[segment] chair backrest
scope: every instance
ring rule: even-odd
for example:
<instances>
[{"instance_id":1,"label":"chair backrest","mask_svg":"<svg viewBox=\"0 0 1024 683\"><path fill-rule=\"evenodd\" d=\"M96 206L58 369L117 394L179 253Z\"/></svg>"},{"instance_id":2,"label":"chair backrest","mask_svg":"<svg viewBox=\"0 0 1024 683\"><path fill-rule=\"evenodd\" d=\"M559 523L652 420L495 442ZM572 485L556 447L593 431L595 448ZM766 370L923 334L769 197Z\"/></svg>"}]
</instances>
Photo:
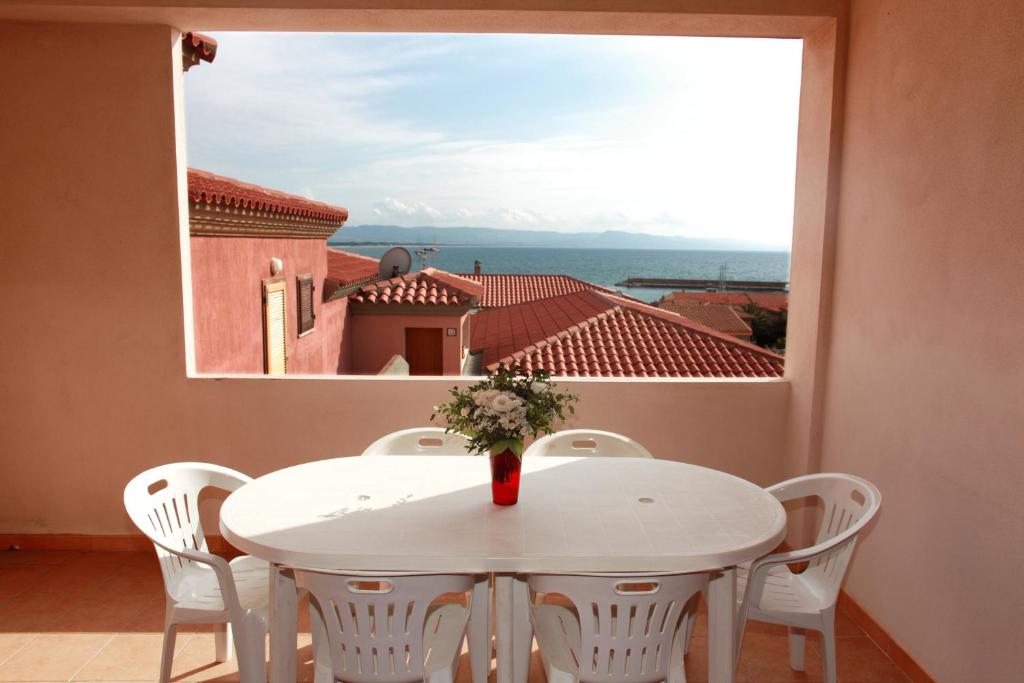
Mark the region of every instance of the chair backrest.
<instances>
[{"instance_id":1,"label":"chair backrest","mask_svg":"<svg viewBox=\"0 0 1024 683\"><path fill-rule=\"evenodd\" d=\"M363 451L362 455L472 455L468 450L469 439L460 433L445 433L444 428L432 427L425 427L398 431L385 435L374 442Z\"/></svg>"},{"instance_id":2,"label":"chair backrest","mask_svg":"<svg viewBox=\"0 0 1024 683\"><path fill-rule=\"evenodd\" d=\"M431 653L424 653L424 628L431 602L443 593L465 593L473 588L472 577L457 575L383 576L354 576L295 570L296 586L310 591L310 609L315 611L313 618L322 620L329 648L334 680L349 683L411 683L424 680L427 659Z\"/></svg>"},{"instance_id":3,"label":"chair backrest","mask_svg":"<svg viewBox=\"0 0 1024 683\"><path fill-rule=\"evenodd\" d=\"M583 683L593 683L620 680L635 683L654 683L669 679L675 635L681 619L690 618L686 608L688 601L707 585L707 573L634 577L535 575L529 578L530 588L536 592L562 594L574 604L579 616L581 641L579 653L574 653L579 665L579 680Z\"/></svg>"},{"instance_id":4,"label":"chair backrest","mask_svg":"<svg viewBox=\"0 0 1024 683\"><path fill-rule=\"evenodd\" d=\"M536 441L525 451L523 455L548 456L588 456L611 457L633 457L654 458L652 454L640 444L626 436L606 431L579 429L562 431L542 437Z\"/></svg>"},{"instance_id":5,"label":"chair backrest","mask_svg":"<svg viewBox=\"0 0 1024 683\"><path fill-rule=\"evenodd\" d=\"M850 560L857 536L865 525L872 519L879 509L881 497L878 489L868 481L852 475L835 473L820 473L799 477L772 486L766 489L781 501L810 497L817 497L823 502L824 512L815 545L831 546L828 550L810 560L807 569L802 573L804 578L820 586L827 601L835 600Z\"/></svg>"},{"instance_id":6,"label":"chair backrest","mask_svg":"<svg viewBox=\"0 0 1024 683\"><path fill-rule=\"evenodd\" d=\"M124 505L134 524L153 542L161 567L167 592L173 597L177 597L177 589L186 569L194 565L191 561L175 554L173 550L181 549L208 552L207 544L200 520L198 502L200 491L209 487L233 491L253 479L241 473L218 465L195 462L183 462L160 466L140 473L127 484L124 491Z\"/></svg>"}]
</instances>

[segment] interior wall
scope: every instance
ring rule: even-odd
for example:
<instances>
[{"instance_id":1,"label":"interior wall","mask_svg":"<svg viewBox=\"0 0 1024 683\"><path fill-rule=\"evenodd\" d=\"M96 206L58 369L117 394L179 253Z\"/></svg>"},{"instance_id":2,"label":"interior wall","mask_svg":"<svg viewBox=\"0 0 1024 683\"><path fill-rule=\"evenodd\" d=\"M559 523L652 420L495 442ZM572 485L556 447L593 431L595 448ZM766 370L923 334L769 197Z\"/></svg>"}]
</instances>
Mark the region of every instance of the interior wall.
<instances>
[{"instance_id":1,"label":"interior wall","mask_svg":"<svg viewBox=\"0 0 1024 683\"><path fill-rule=\"evenodd\" d=\"M966 3L910 1L855 0L852 12L833 320L823 439L823 469L852 472L876 482L884 496L880 517L856 552L846 588L938 681L1018 681L1024 668L1020 621L1024 603L1020 574L1024 561L1024 518L1019 500L1024 486L1024 332L1022 270L1024 266L1024 4L991 0Z\"/></svg>"},{"instance_id":2,"label":"interior wall","mask_svg":"<svg viewBox=\"0 0 1024 683\"><path fill-rule=\"evenodd\" d=\"M454 380L295 378L186 379L184 308L180 235L188 216L177 185L184 180L183 140L174 133L181 119L180 56L169 27L0 22L0 82L4 83L4 106L0 108L0 200L5 212L0 228L0 248L7 262L0 272L0 296L9 314L1 321L0 354L6 361L0 393L0 533L131 533L121 502L122 487L136 472L161 463L192 459L213 461L256 475L303 461L357 453L384 432L425 424L434 404L444 399ZM785 381L736 380L663 382L576 381L563 384L582 396L574 427L597 427L623 432L643 442L655 455L716 467L765 485L780 478L789 386Z\"/></svg>"}]
</instances>

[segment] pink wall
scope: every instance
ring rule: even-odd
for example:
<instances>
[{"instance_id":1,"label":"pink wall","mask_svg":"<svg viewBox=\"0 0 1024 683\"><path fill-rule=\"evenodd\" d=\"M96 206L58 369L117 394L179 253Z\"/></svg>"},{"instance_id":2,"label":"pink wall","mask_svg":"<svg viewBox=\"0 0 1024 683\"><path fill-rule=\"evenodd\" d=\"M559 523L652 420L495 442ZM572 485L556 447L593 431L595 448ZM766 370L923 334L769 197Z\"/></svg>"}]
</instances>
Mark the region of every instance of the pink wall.
<instances>
[{"instance_id":1,"label":"pink wall","mask_svg":"<svg viewBox=\"0 0 1024 683\"><path fill-rule=\"evenodd\" d=\"M270 260L274 257L282 259L284 267L279 276L286 281L287 341L288 373L335 374L340 366L341 340L347 302L322 303L323 280L326 275L326 244L324 240L244 237L194 236L190 238L196 366L199 373L264 373L264 349L262 281L270 276ZM316 288L313 299L316 325L313 331L299 338L296 289L296 275L311 273Z\"/></svg>"},{"instance_id":2,"label":"pink wall","mask_svg":"<svg viewBox=\"0 0 1024 683\"><path fill-rule=\"evenodd\" d=\"M207 379L186 377L185 325L180 238L187 225L187 208L178 189L185 187L180 58L173 48L176 32L168 27L0 23L0 82L9 84L0 113L0 143L6 165L19 171L5 174L0 189L5 212L0 228L7 266L0 270L2 303L20 315L5 318L0 353L19 362L6 365L0 389L0 532L132 533L120 502L123 483L144 468L174 460L199 459L221 463L257 475L302 461L356 453L386 431L426 424L431 406L444 398L453 379ZM639 438L658 456L714 466L766 485L780 477L789 387L787 381L565 382L583 397L574 426L600 426ZM53 308L73 296L74 306Z\"/></svg>"},{"instance_id":3,"label":"pink wall","mask_svg":"<svg viewBox=\"0 0 1024 683\"><path fill-rule=\"evenodd\" d=\"M406 327L421 328L442 328L444 375L461 375L465 336L463 332L468 313L461 316L423 315L370 314L357 312L352 314L350 331L352 354L352 373L357 374L376 374L396 354L406 357L405 332ZM448 327L457 329L456 336L450 337L445 332Z\"/></svg>"},{"instance_id":4,"label":"pink wall","mask_svg":"<svg viewBox=\"0 0 1024 683\"><path fill-rule=\"evenodd\" d=\"M1024 664L1021 617L1024 612L1024 520L1020 500L1024 486L1024 227L1024 5L1018 2L954 2L857 0L853 3L831 349L824 426L822 469L854 472L876 482L884 495L881 517L857 550L846 588L939 681L1020 681Z\"/></svg>"}]
</instances>

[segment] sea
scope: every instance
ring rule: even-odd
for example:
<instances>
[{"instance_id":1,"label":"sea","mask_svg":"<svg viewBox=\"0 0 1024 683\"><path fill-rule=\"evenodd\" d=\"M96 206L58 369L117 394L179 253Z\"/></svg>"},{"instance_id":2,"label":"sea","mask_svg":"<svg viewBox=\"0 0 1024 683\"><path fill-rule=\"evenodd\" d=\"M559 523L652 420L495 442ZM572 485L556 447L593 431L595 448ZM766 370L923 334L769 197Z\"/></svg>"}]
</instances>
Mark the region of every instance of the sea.
<instances>
[{"instance_id":1,"label":"sea","mask_svg":"<svg viewBox=\"0 0 1024 683\"><path fill-rule=\"evenodd\" d=\"M746 251L583 249L488 246L459 246L437 245L439 251L428 253L428 266L455 273L472 273L476 259L480 261L483 273L563 274L612 288L644 301L654 302L672 290L668 289L620 287L617 283L632 277L696 279L719 279L724 265L726 280L789 281L790 253L783 251ZM339 245L330 245L337 249L380 258L391 246ZM415 252L423 246L404 245L413 256L413 271L420 269L420 260Z\"/></svg>"}]
</instances>

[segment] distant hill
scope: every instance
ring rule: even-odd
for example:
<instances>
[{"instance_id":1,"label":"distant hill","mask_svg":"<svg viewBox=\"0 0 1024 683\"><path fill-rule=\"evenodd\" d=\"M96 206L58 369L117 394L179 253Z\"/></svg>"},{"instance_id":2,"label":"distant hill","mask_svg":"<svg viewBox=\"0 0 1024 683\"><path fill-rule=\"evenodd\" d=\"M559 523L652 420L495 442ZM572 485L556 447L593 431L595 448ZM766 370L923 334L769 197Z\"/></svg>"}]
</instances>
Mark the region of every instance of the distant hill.
<instances>
[{"instance_id":1,"label":"distant hill","mask_svg":"<svg viewBox=\"0 0 1024 683\"><path fill-rule=\"evenodd\" d=\"M476 227L404 227L389 225L344 226L327 241L331 244L343 245L372 244L498 246L561 248L655 249L694 250L775 251L785 251L776 245L737 240L676 237L618 231L571 233L548 231L501 229Z\"/></svg>"}]
</instances>

